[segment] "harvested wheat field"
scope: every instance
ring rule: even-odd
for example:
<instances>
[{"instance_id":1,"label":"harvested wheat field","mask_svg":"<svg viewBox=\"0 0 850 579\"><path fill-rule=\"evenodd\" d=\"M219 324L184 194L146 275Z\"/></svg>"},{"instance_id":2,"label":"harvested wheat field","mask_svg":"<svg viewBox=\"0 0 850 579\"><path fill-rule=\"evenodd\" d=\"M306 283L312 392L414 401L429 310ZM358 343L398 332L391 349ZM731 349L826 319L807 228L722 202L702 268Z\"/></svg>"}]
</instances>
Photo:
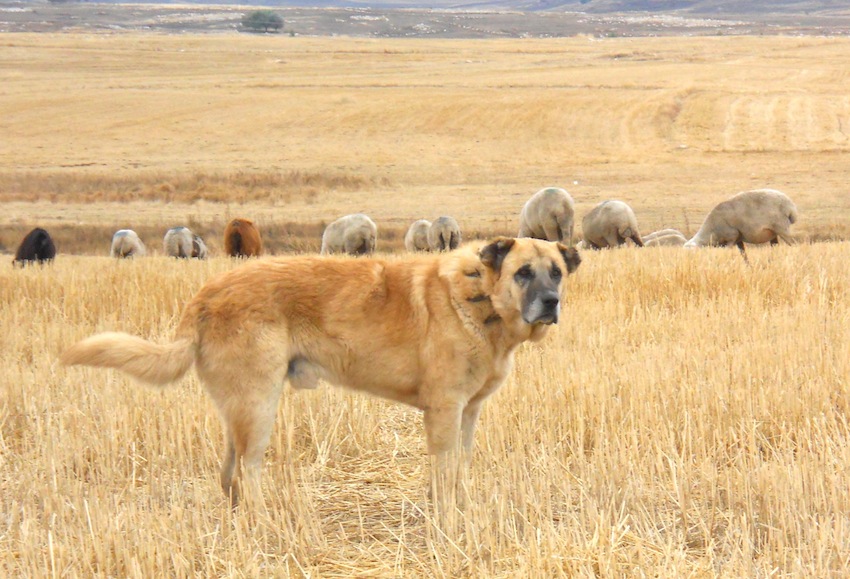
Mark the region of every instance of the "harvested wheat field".
<instances>
[{"instance_id":1,"label":"harvested wheat field","mask_svg":"<svg viewBox=\"0 0 850 579\"><path fill-rule=\"evenodd\" d=\"M510 40L393 40L187 35L4 34L0 36L0 131L0 225L9 226L0 241L8 250L32 223L85 231L67 235L59 252L93 253L95 246L74 241L90 237L92 227L162 227L191 222L196 228L221 228L230 216L248 215L261 227L285 233L269 247L318 249L317 237L292 225L318 228L347 213L367 212L389 236L385 248L400 248L404 230L414 219L453 215L465 230L516 232L518 212L526 198L545 185L563 186L575 196L579 215L608 197L630 203L646 232L670 226L692 234L712 205L739 191L769 186L786 192L799 206L802 219L795 232L802 239L850 238L850 197L847 158L850 147L850 39L779 37Z\"/></svg>"},{"instance_id":2,"label":"harvested wheat field","mask_svg":"<svg viewBox=\"0 0 850 579\"><path fill-rule=\"evenodd\" d=\"M0 249L11 253L24 233L37 224L54 233L59 254L52 266L12 269L10 255L0 262L0 573L10 577L401 577L850 576L850 219L850 40L779 37L440 41L135 34L0 34ZM221 256L221 232L230 217L247 216L259 225L270 253L318 251L323 225L346 213L366 212L379 224L379 252L396 252L409 222L452 214L469 238L516 232L519 211L527 197L547 184L565 187L576 198L577 220L603 198L621 198L634 208L643 232L674 226L691 235L714 204L741 190L772 186L794 199L801 215L791 232L805 244L750 249L748 266L736 250L653 248L582 253L585 262L569 280L561 324L542 343L523 345L508 383L487 402L480 423L463 508L437 517L426 492L427 457L419 412L324 385L314 392L285 390L263 473L264 507L231 510L218 485L223 434L215 411L193 374L169 389L149 389L111 371L60 367L56 358L69 344L96 331L119 330L168 341L183 305L211 274L237 265ZM164 230L183 223L204 234L214 258L204 262L168 260L158 255ZM136 228L154 256L123 262L106 259L112 231Z\"/></svg>"},{"instance_id":3,"label":"harvested wheat field","mask_svg":"<svg viewBox=\"0 0 850 579\"><path fill-rule=\"evenodd\" d=\"M0 569L5 576L442 576L446 577L655 576L838 576L850 573L850 427L850 279L847 242L752 250L748 268L735 250L628 249L585 254L585 262L569 280L563 322L542 344L522 347L511 379L485 405L468 480L466 508L436 522L426 492L427 461L419 412L324 385L314 392L285 390L263 473L265 509L231 511L217 479L222 435L214 409L194 376L164 390L146 389L111 371L58 367L57 353L78 339L99 330L118 329L168 341L182 304L211 273L234 266L232 261L182 262L156 257L121 263L95 257L68 257L50 268L0 269L3 387L0 478Z\"/></svg>"}]
</instances>

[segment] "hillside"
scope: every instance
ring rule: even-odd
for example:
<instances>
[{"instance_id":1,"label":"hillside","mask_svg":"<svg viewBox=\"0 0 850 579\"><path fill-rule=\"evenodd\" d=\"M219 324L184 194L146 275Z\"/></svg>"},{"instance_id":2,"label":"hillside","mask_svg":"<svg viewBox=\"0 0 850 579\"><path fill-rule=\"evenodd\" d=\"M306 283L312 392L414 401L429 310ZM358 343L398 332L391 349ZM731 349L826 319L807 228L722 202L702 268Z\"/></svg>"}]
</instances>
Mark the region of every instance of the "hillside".
<instances>
[{"instance_id":1,"label":"hillside","mask_svg":"<svg viewBox=\"0 0 850 579\"><path fill-rule=\"evenodd\" d=\"M597 14L639 12L678 12L697 15L745 14L762 16L773 14L850 14L847 3L836 0L784 0L777 1L757 0L753 1L743 0L373 0L246 0L238 4L289 7L338 7L440 9L463 10L479 8L525 11L539 11L543 10L585 12ZM227 5L236 2L210 0L192 2L192 4ZM186 4L186 2L164 0L148 4ZM136 4L139 2L113 1L106 0L102 3L125 4Z\"/></svg>"},{"instance_id":2,"label":"hillside","mask_svg":"<svg viewBox=\"0 0 850 579\"><path fill-rule=\"evenodd\" d=\"M214 33L239 31L242 17L253 6L271 7L285 20L284 32L292 35L412 38L419 37L444 38L569 37L582 34L596 37L758 35L850 35L850 8L835 2L775 2L708 1L520 0L244 0L237 5L224 2L180 3L63 2L0 0L0 32L151 31L170 33Z\"/></svg>"}]
</instances>

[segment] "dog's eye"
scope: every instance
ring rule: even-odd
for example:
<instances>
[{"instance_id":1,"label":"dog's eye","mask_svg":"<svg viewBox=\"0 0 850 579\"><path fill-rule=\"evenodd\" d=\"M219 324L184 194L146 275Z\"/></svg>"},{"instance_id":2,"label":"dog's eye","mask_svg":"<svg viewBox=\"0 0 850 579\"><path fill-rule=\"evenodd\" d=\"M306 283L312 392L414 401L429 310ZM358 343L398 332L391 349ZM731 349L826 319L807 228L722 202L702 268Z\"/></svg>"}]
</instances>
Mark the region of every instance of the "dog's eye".
<instances>
[{"instance_id":1,"label":"dog's eye","mask_svg":"<svg viewBox=\"0 0 850 579\"><path fill-rule=\"evenodd\" d=\"M529 265L523 265L515 274L515 280L519 283L525 283L533 279L534 275L533 271Z\"/></svg>"},{"instance_id":2,"label":"dog's eye","mask_svg":"<svg viewBox=\"0 0 850 579\"><path fill-rule=\"evenodd\" d=\"M560 280L562 277L562 272L560 268L556 265L553 265L552 269L551 274L552 279L556 280Z\"/></svg>"}]
</instances>

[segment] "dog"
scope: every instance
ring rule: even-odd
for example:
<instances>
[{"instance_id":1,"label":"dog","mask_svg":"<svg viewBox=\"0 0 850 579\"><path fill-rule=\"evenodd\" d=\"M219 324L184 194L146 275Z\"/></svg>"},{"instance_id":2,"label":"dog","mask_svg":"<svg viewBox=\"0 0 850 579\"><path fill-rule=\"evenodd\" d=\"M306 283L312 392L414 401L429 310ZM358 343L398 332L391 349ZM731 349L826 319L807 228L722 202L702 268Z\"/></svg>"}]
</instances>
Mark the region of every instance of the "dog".
<instances>
[{"instance_id":1,"label":"dog","mask_svg":"<svg viewBox=\"0 0 850 579\"><path fill-rule=\"evenodd\" d=\"M145 382L162 386L181 378L193 365L220 412L227 440L221 472L221 487L235 505L249 480L257 481L285 379L296 389L315 388L320 379L415 407L423 411L428 452L442 464L458 450L469 454L483 401L500 387L510 371L515 350L522 342L540 340L559 319L565 277L580 265L578 251L555 242L532 239L497 238L489 243L463 247L452 253L412 255L402 259L352 258L308 255L254 261L210 279L186 306L171 344L157 344L126 333L104 333L90 337L69 348L61 357L63 364L118 368Z\"/></svg>"}]
</instances>

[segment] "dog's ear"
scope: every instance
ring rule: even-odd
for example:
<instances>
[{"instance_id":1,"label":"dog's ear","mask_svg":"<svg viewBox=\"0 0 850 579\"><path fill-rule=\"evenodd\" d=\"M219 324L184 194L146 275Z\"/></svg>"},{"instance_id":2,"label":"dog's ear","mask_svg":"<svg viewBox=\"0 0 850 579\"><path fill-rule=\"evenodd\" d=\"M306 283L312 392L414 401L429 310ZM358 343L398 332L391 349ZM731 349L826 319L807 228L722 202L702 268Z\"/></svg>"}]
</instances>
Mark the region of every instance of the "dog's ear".
<instances>
[{"instance_id":1,"label":"dog's ear","mask_svg":"<svg viewBox=\"0 0 850 579\"><path fill-rule=\"evenodd\" d=\"M515 243L515 239L503 237L499 237L492 242L482 248L479 252L479 256L482 263L497 272L499 272L504 259Z\"/></svg>"},{"instance_id":2,"label":"dog's ear","mask_svg":"<svg viewBox=\"0 0 850 579\"><path fill-rule=\"evenodd\" d=\"M575 248L567 247L559 242L557 246L566 264L568 273L574 273L582 261L579 254Z\"/></svg>"}]
</instances>

